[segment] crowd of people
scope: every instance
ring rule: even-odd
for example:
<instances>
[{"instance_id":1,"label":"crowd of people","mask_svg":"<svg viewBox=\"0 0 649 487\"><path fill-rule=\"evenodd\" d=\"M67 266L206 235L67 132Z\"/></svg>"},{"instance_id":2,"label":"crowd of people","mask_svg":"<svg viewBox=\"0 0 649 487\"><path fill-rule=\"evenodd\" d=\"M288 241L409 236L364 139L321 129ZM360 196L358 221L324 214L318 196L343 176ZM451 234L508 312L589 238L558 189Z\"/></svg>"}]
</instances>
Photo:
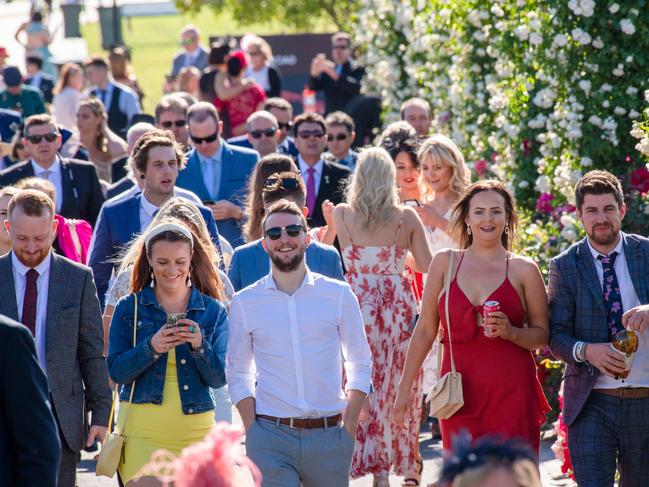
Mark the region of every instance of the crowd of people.
<instances>
[{"instance_id":1,"label":"crowd of people","mask_svg":"<svg viewBox=\"0 0 649 487\"><path fill-rule=\"evenodd\" d=\"M293 106L282 97L281 77L268 42L255 35L244 36L239 47L226 37L205 50L194 25L181 30L182 52L175 58L153 115L141 113L142 93L124 48L62 68L46 95L43 59L31 53L27 60L31 84L15 66L4 67L0 104L12 130L12 146L0 172L0 287L1 341L0 470L11 485L74 486L80 451L104 440L116 409L115 430L125 438L117 469L122 486L160 478L159 450L170 452L176 485L197 485L198 478L220 479L221 485L243 485L237 469L249 468L254 483L270 486L341 486L370 473L375 487L388 487L390 473L403 477L403 486L421 485L423 464L419 448L420 425L436 414L425 399L446 390L448 374L461 373L462 404L436 423L447 458L438 486L501 485L539 486L540 429L550 408L538 380L532 352L547 345L566 363L564 418L576 480L580 486L613 486L618 471L622 486L649 486L649 331L649 240L620 231L626 208L620 180L607 171L590 171L575 185L576 208L587 237L553 260L547 284L532 256L514 252L519 223L513 195L504 182L472 179L460 147L434 130L429 102L415 97L402 104L401 118L372 140L358 124L366 124L371 100L358 95L365 71L351 59L352 38L344 32L333 35L331 60L319 54L310 65L309 84L325 94L325 113L293 113ZM638 344L632 366L609 343L624 328L634 331ZM232 422L233 404L243 420L247 461L232 453L238 434L215 422Z\"/></svg>"}]
</instances>

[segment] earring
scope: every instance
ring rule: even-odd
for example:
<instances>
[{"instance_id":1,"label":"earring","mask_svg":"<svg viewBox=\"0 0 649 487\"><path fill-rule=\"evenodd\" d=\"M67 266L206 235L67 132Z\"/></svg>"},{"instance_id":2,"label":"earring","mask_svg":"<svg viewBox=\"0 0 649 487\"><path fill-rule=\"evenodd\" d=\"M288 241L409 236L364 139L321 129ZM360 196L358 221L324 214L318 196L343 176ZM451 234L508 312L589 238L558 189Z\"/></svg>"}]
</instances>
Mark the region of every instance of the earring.
<instances>
[{"instance_id":1,"label":"earring","mask_svg":"<svg viewBox=\"0 0 649 487\"><path fill-rule=\"evenodd\" d=\"M507 224L504 229L504 231L505 235L509 235L509 228Z\"/></svg>"},{"instance_id":2,"label":"earring","mask_svg":"<svg viewBox=\"0 0 649 487\"><path fill-rule=\"evenodd\" d=\"M190 266L189 272L187 277L186 286L188 287L192 287L191 274L193 267Z\"/></svg>"},{"instance_id":3,"label":"earring","mask_svg":"<svg viewBox=\"0 0 649 487\"><path fill-rule=\"evenodd\" d=\"M470 237L471 236L472 232L470 227L468 224L466 225L467 233Z\"/></svg>"},{"instance_id":4,"label":"earring","mask_svg":"<svg viewBox=\"0 0 649 487\"><path fill-rule=\"evenodd\" d=\"M155 279L153 271L151 273L151 278L150 287L153 288L155 287Z\"/></svg>"}]
</instances>

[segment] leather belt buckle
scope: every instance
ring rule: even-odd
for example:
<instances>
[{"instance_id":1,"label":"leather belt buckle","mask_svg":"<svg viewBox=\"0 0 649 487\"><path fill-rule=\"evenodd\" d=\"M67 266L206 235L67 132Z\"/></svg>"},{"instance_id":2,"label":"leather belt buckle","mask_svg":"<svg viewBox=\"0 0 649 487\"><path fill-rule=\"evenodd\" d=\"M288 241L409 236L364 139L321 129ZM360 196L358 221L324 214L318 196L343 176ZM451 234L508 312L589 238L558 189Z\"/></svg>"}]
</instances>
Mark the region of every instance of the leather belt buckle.
<instances>
[{"instance_id":1,"label":"leather belt buckle","mask_svg":"<svg viewBox=\"0 0 649 487\"><path fill-rule=\"evenodd\" d=\"M289 420L288 424L289 428L294 429L298 429L298 427L296 426L294 426L294 419L296 418L291 417Z\"/></svg>"}]
</instances>

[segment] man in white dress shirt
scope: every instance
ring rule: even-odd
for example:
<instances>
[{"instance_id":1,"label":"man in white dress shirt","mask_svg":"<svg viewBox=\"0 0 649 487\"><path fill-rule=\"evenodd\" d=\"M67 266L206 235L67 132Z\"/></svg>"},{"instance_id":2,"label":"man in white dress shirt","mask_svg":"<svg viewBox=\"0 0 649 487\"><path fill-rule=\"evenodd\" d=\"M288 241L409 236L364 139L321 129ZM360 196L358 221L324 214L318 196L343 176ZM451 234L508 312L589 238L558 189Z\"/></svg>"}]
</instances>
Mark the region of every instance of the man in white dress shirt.
<instances>
[{"instance_id":1,"label":"man in white dress shirt","mask_svg":"<svg viewBox=\"0 0 649 487\"><path fill-rule=\"evenodd\" d=\"M263 245L271 260L271 273L233 296L230 309L230 329L226 367L226 374L232 400L239 410L247 433L246 444L247 454L261 470L265 487L307 487L348 485L357 424L362 402L370 389L371 373L371 355L358 302L348 284L311 272L305 264L304 255L309 242L305 218L296 204L281 200L269 208L262 224L264 231ZM343 389L342 367L344 363L346 382Z\"/></svg>"}]
</instances>

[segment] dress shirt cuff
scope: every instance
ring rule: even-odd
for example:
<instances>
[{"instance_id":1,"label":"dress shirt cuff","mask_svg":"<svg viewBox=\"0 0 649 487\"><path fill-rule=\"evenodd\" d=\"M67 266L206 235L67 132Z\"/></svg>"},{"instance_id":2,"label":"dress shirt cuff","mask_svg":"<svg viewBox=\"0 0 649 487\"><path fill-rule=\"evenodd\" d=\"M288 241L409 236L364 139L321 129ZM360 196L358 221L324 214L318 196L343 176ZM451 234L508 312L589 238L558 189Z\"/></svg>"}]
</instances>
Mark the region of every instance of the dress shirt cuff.
<instances>
[{"instance_id":1,"label":"dress shirt cuff","mask_svg":"<svg viewBox=\"0 0 649 487\"><path fill-rule=\"evenodd\" d=\"M231 381L231 378L228 377L228 387L231 398L232 404L236 405L242 400L248 397L255 398L254 387L254 380Z\"/></svg>"},{"instance_id":2,"label":"dress shirt cuff","mask_svg":"<svg viewBox=\"0 0 649 487\"><path fill-rule=\"evenodd\" d=\"M345 393L353 389L369 394L372 389L371 378L371 366L352 366L348 363L345 368L347 377L347 382L345 386Z\"/></svg>"}]
</instances>

